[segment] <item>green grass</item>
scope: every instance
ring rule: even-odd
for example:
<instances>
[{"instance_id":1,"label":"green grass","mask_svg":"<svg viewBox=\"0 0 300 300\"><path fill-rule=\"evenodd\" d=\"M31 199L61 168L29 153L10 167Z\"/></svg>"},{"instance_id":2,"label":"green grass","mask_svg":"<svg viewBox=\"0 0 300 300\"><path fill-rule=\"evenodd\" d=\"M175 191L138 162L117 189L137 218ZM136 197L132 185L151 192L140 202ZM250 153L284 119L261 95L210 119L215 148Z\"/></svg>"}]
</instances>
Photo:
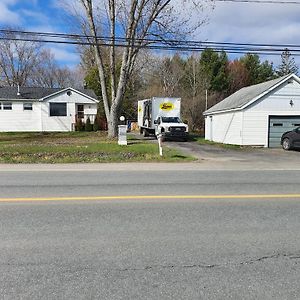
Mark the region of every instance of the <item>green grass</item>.
<instances>
[{"instance_id":1,"label":"green grass","mask_svg":"<svg viewBox=\"0 0 300 300\"><path fill-rule=\"evenodd\" d=\"M210 141L204 139L204 137L194 136L193 139L198 143L203 145L207 144L208 145L212 145L223 148L228 149L239 150L244 148L238 145L228 144L218 143Z\"/></svg>"},{"instance_id":2,"label":"green grass","mask_svg":"<svg viewBox=\"0 0 300 300\"><path fill-rule=\"evenodd\" d=\"M166 148L163 149L163 157L159 157L158 147L157 143L152 143L130 137L127 146L122 146L118 145L117 140L110 140L106 138L106 133L100 132L70 132L66 133L0 133L0 163L88 163L111 162L180 162L193 160L192 157L186 156L174 149Z\"/></svg>"}]
</instances>

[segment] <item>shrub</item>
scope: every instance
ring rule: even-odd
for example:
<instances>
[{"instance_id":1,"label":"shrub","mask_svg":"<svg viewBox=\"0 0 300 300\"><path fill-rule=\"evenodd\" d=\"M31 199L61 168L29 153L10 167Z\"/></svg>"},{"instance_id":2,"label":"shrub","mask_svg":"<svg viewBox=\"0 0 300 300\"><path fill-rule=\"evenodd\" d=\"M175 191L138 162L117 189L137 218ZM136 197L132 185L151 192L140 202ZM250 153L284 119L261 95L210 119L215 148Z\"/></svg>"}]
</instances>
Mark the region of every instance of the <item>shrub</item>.
<instances>
[{"instance_id":1,"label":"shrub","mask_svg":"<svg viewBox=\"0 0 300 300\"><path fill-rule=\"evenodd\" d=\"M100 128L99 123L98 115L97 114L94 120L93 127L93 131L99 131Z\"/></svg>"},{"instance_id":2,"label":"shrub","mask_svg":"<svg viewBox=\"0 0 300 300\"><path fill-rule=\"evenodd\" d=\"M85 131L89 131L88 132L93 130L93 125L92 125L89 117L88 117L85 124Z\"/></svg>"},{"instance_id":3,"label":"shrub","mask_svg":"<svg viewBox=\"0 0 300 300\"><path fill-rule=\"evenodd\" d=\"M83 123L81 118L78 118L76 121L75 127L75 131L83 131L85 128L85 124Z\"/></svg>"}]
</instances>

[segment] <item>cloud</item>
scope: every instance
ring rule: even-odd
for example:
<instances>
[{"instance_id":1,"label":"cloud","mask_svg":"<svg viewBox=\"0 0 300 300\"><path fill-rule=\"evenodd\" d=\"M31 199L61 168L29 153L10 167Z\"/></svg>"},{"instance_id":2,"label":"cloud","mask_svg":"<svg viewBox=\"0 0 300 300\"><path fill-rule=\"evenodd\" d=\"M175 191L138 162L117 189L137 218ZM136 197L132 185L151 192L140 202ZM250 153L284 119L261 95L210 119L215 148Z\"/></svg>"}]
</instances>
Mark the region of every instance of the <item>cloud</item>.
<instances>
[{"instance_id":1,"label":"cloud","mask_svg":"<svg viewBox=\"0 0 300 300\"><path fill-rule=\"evenodd\" d=\"M8 1L9 3L6 3L5 1L0 3L0 24L4 24L8 26L11 25L19 25L21 22L21 20L18 14L9 9L9 7L10 2Z\"/></svg>"},{"instance_id":2,"label":"cloud","mask_svg":"<svg viewBox=\"0 0 300 300\"><path fill-rule=\"evenodd\" d=\"M80 60L79 54L76 53L75 50L69 47L66 47L62 45L63 46L52 46L48 47L54 55L56 60L61 64L71 67L72 67L79 64Z\"/></svg>"},{"instance_id":3,"label":"cloud","mask_svg":"<svg viewBox=\"0 0 300 300\"><path fill-rule=\"evenodd\" d=\"M217 3L214 10L209 16L209 24L200 28L194 36L195 40L225 42L247 43L270 44L297 44L300 39L300 5L261 4L239 3L228 3ZM261 59L267 59L274 62L275 65L280 62L280 53L276 56L269 56L261 57Z\"/></svg>"},{"instance_id":4,"label":"cloud","mask_svg":"<svg viewBox=\"0 0 300 300\"><path fill-rule=\"evenodd\" d=\"M299 17L300 11L300 6L292 5L269 5L242 3L243 4L231 3L219 3L210 16L209 24L201 29L198 33L198 38L202 40L239 42L258 43L273 43L279 44L296 42L300 36L300 21Z\"/></svg>"},{"instance_id":5,"label":"cloud","mask_svg":"<svg viewBox=\"0 0 300 300\"><path fill-rule=\"evenodd\" d=\"M33 18L34 19L36 23L40 23L49 24L49 19L47 15L43 13L33 11L33 10L26 9L22 9L18 12L23 16L21 17L25 19L29 18Z\"/></svg>"},{"instance_id":6,"label":"cloud","mask_svg":"<svg viewBox=\"0 0 300 300\"><path fill-rule=\"evenodd\" d=\"M67 13L71 13L71 14L75 13L80 15L83 14L83 15L85 14L82 4L77 0L52 0L52 7L62 10L66 11Z\"/></svg>"}]
</instances>

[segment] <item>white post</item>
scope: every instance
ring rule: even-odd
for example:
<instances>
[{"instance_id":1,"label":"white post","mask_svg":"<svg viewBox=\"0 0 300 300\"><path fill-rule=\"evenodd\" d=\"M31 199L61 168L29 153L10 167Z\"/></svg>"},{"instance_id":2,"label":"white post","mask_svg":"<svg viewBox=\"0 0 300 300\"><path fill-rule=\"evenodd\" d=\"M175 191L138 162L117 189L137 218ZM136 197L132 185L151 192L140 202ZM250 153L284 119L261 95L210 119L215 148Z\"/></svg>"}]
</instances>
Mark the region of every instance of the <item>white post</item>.
<instances>
[{"instance_id":1,"label":"white post","mask_svg":"<svg viewBox=\"0 0 300 300\"><path fill-rule=\"evenodd\" d=\"M157 137L159 148L159 152L160 156L163 156L162 141L163 139L162 134L158 134Z\"/></svg>"}]
</instances>

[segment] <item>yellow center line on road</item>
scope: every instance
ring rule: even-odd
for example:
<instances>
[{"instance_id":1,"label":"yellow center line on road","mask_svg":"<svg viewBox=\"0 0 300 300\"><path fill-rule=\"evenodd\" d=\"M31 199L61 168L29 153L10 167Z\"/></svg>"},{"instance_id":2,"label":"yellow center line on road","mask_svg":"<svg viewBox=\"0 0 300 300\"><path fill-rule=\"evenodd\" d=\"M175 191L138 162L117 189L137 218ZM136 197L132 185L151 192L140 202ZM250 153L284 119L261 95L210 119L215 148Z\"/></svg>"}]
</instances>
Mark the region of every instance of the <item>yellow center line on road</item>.
<instances>
[{"instance_id":1,"label":"yellow center line on road","mask_svg":"<svg viewBox=\"0 0 300 300\"><path fill-rule=\"evenodd\" d=\"M85 201L115 200L144 200L149 199L153 200L173 199L272 199L296 198L300 198L300 194L243 194L241 195L130 195L108 196L82 196L74 197L70 196L58 197L30 197L8 198L0 198L0 202L18 202L47 201Z\"/></svg>"}]
</instances>

